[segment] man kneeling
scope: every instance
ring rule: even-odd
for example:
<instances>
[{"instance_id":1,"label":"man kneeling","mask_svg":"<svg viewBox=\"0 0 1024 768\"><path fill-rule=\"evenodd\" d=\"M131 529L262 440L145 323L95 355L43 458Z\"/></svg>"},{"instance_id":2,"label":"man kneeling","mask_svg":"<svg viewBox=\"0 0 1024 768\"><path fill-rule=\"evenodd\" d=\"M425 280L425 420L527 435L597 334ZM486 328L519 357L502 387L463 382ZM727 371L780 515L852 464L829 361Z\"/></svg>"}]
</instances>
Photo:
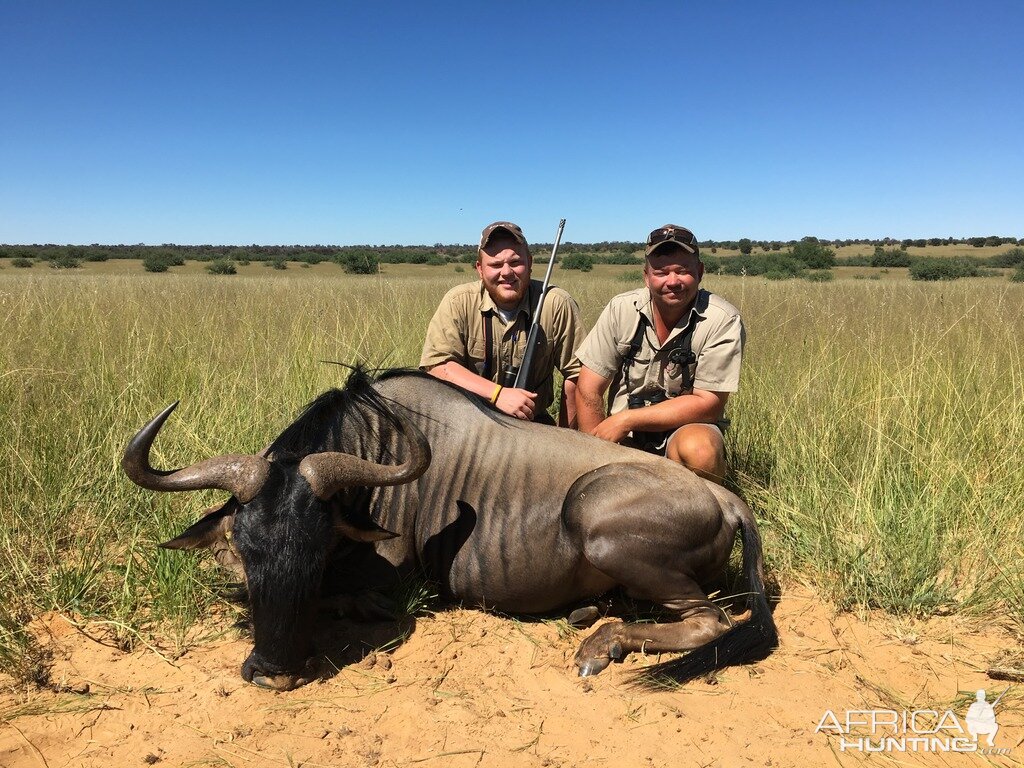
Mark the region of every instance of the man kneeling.
<instances>
[{"instance_id":1,"label":"man kneeling","mask_svg":"<svg viewBox=\"0 0 1024 768\"><path fill-rule=\"evenodd\" d=\"M723 299L699 287L704 270L695 236L686 228L667 224L649 234L645 250L644 287L614 296L577 352L581 367L577 384L576 400L579 429L605 439L661 454L688 467L705 478L721 483L725 476L724 413L729 394L737 390L745 333L738 310ZM612 394L607 417L604 396L610 390Z\"/></svg>"}]
</instances>

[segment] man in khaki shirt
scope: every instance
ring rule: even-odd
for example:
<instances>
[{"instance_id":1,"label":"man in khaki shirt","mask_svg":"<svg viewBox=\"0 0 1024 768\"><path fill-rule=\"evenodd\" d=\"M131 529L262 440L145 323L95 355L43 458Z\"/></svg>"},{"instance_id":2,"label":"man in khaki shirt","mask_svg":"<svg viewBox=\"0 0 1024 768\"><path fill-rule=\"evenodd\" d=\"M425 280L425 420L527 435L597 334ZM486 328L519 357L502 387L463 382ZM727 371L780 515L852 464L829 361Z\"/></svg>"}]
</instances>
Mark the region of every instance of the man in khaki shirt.
<instances>
[{"instance_id":1,"label":"man in khaki shirt","mask_svg":"<svg viewBox=\"0 0 1024 768\"><path fill-rule=\"evenodd\" d=\"M699 286L704 271L696 239L688 229L675 225L666 225L650 233L645 250L644 287L614 296L577 352L581 366L576 393L579 430L664 455L691 468L702 476L720 483L725 475L724 446L721 423L729 394L737 391L745 331L737 308ZM607 417L604 398L607 391L613 392Z\"/></svg>"},{"instance_id":2,"label":"man in khaki shirt","mask_svg":"<svg viewBox=\"0 0 1024 768\"><path fill-rule=\"evenodd\" d=\"M507 367L521 365L533 312L541 296L542 282L530 279L532 256L521 228L510 222L495 222L482 230L476 266L480 281L456 286L445 295L428 326L419 368L489 400L499 410L517 418L553 424L546 410L553 400L553 372L556 367L564 378L558 421L559 426L575 426L575 382L579 368L573 355L584 335L576 302L562 289L549 287L541 313L538 342L525 390L500 385Z\"/></svg>"}]
</instances>

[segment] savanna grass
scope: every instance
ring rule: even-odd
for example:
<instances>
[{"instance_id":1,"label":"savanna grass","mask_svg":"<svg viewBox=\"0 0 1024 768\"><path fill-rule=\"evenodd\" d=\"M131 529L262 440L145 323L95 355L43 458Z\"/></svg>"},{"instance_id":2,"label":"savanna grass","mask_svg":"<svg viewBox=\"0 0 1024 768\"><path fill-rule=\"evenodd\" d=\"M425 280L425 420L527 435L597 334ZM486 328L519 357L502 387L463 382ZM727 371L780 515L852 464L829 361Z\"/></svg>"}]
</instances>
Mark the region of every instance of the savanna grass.
<instances>
[{"instance_id":1,"label":"savanna grass","mask_svg":"<svg viewBox=\"0 0 1024 768\"><path fill-rule=\"evenodd\" d=\"M23 680L38 677L37 651L23 628L27 617L52 609L109 621L126 648L138 640L184 644L189 629L216 603L218 578L208 559L156 549L219 497L218 493L156 494L136 489L119 471L119 458L128 437L167 403L183 401L153 449L155 464L174 467L219 453L259 451L318 391L342 383L348 371L327 361L385 366L416 365L427 323L444 290L474 274L358 276L262 271L258 277L193 275L96 276L10 271L0 276L0 541L0 666ZM734 483L762 520L770 566L783 575L812 583L842 607L875 606L898 612L927 613L941 608L979 613L1008 609L1022 623L1024 518L1018 511L1024 480L1019 454L1024 436L1024 382L1021 347L1024 287L996 280L937 286L904 282L771 283L762 279L708 277L708 285L741 308L749 331L741 391L729 401L733 426L727 434ZM629 287L600 265L593 273L556 275L578 300L590 325L609 297Z\"/></svg>"}]
</instances>

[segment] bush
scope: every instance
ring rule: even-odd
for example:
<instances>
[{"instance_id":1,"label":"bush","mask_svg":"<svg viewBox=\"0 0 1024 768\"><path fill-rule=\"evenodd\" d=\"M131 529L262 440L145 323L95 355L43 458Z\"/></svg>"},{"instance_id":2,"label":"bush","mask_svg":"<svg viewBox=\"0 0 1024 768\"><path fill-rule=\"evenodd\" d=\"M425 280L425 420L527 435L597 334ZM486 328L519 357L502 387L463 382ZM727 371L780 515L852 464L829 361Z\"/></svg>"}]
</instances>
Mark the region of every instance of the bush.
<instances>
[{"instance_id":1,"label":"bush","mask_svg":"<svg viewBox=\"0 0 1024 768\"><path fill-rule=\"evenodd\" d=\"M793 246L791 251L792 257L810 269L830 269L835 266L836 262L835 252L831 249L814 240L806 238Z\"/></svg>"},{"instance_id":2,"label":"bush","mask_svg":"<svg viewBox=\"0 0 1024 768\"><path fill-rule=\"evenodd\" d=\"M722 262L721 258L716 256L706 256L701 257L701 261L704 265L705 271L707 273L717 273L721 270Z\"/></svg>"},{"instance_id":3,"label":"bush","mask_svg":"<svg viewBox=\"0 0 1024 768\"><path fill-rule=\"evenodd\" d=\"M339 261L345 272L353 274L375 274L379 272L379 260L376 254L371 251L345 251L339 254Z\"/></svg>"},{"instance_id":4,"label":"bush","mask_svg":"<svg viewBox=\"0 0 1024 768\"><path fill-rule=\"evenodd\" d=\"M72 254L70 251L54 254L49 260L51 268L58 269L72 269L80 267L81 261Z\"/></svg>"},{"instance_id":5,"label":"bush","mask_svg":"<svg viewBox=\"0 0 1024 768\"><path fill-rule=\"evenodd\" d=\"M216 275L232 275L237 273L235 265L230 261L226 259L215 259L206 266L207 271Z\"/></svg>"},{"instance_id":6,"label":"bush","mask_svg":"<svg viewBox=\"0 0 1024 768\"><path fill-rule=\"evenodd\" d=\"M1011 282L1024 282L1024 264L1020 264L1015 270L1010 277Z\"/></svg>"},{"instance_id":7,"label":"bush","mask_svg":"<svg viewBox=\"0 0 1024 768\"><path fill-rule=\"evenodd\" d=\"M1009 267L1015 267L1024 264L1024 248L1016 247L999 254L992 256L988 261L989 266L1002 268Z\"/></svg>"},{"instance_id":8,"label":"bush","mask_svg":"<svg viewBox=\"0 0 1024 768\"><path fill-rule=\"evenodd\" d=\"M875 248L870 262L870 266L891 268L902 267L909 267L911 263L911 258L905 249L896 249L886 250L879 246Z\"/></svg>"},{"instance_id":9,"label":"bush","mask_svg":"<svg viewBox=\"0 0 1024 768\"><path fill-rule=\"evenodd\" d=\"M977 265L967 259L958 257L952 258L920 257L912 260L910 266L910 277L915 280L929 281L946 280L952 280L964 277L972 277L980 275Z\"/></svg>"},{"instance_id":10,"label":"bush","mask_svg":"<svg viewBox=\"0 0 1024 768\"><path fill-rule=\"evenodd\" d=\"M434 254L426 259L426 264L433 266L442 266L446 264L447 260L442 256L438 254Z\"/></svg>"},{"instance_id":11,"label":"bush","mask_svg":"<svg viewBox=\"0 0 1024 768\"><path fill-rule=\"evenodd\" d=\"M162 254L148 254L142 261L143 267L145 271L155 273L160 273L168 271L170 264L169 260Z\"/></svg>"},{"instance_id":12,"label":"bush","mask_svg":"<svg viewBox=\"0 0 1024 768\"><path fill-rule=\"evenodd\" d=\"M287 262L283 259L275 259L270 262L270 264L274 270L287 270Z\"/></svg>"},{"instance_id":13,"label":"bush","mask_svg":"<svg viewBox=\"0 0 1024 768\"><path fill-rule=\"evenodd\" d=\"M110 255L108 252L100 250L87 250L84 257L86 261L93 262L104 262L110 259Z\"/></svg>"},{"instance_id":14,"label":"bush","mask_svg":"<svg viewBox=\"0 0 1024 768\"><path fill-rule=\"evenodd\" d=\"M12 259L10 264L14 267L19 268L30 268L33 266L33 262L31 259L21 256Z\"/></svg>"},{"instance_id":15,"label":"bush","mask_svg":"<svg viewBox=\"0 0 1024 768\"><path fill-rule=\"evenodd\" d=\"M465 269L461 264L454 266L454 272L458 273L462 273L466 270Z\"/></svg>"},{"instance_id":16,"label":"bush","mask_svg":"<svg viewBox=\"0 0 1024 768\"><path fill-rule=\"evenodd\" d=\"M639 259L630 252L619 252L600 257L600 262L602 263L616 265L633 265L639 263Z\"/></svg>"},{"instance_id":17,"label":"bush","mask_svg":"<svg viewBox=\"0 0 1024 768\"><path fill-rule=\"evenodd\" d=\"M803 272L805 264L786 251L736 256L722 261L721 270L724 274L757 276L761 275L768 276L768 273L773 273L771 279L784 279L780 276L795 277Z\"/></svg>"},{"instance_id":18,"label":"bush","mask_svg":"<svg viewBox=\"0 0 1024 768\"><path fill-rule=\"evenodd\" d=\"M572 270L578 270L584 272L588 272L592 270L594 265L594 260L591 256L580 254L569 254L562 260L561 265L563 269Z\"/></svg>"},{"instance_id":19,"label":"bush","mask_svg":"<svg viewBox=\"0 0 1024 768\"><path fill-rule=\"evenodd\" d=\"M635 283L642 283L643 279L643 274L642 270L627 270L620 274L617 279L624 282Z\"/></svg>"}]
</instances>

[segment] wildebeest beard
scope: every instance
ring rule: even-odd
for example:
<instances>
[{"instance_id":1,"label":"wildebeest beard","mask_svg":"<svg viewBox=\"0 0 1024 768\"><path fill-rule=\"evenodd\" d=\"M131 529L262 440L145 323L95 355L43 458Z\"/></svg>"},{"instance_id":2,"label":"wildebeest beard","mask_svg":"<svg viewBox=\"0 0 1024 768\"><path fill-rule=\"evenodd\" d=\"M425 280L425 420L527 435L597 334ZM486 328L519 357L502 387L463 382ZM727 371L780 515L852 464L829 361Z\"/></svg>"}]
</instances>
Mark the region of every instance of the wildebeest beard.
<instances>
[{"instance_id":1,"label":"wildebeest beard","mask_svg":"<svg viewBox=\"0 0 1024 768\"><path fill-rule=\"evenodd\" d=\"M276 674L297 671L311 653L310 630L327 557L334 541L329 508L312 494L308 486L296 476L296 461L274 462L263 491L236 515L233 530L234 541L243 561L246 574L255 645L250 661L255 663L257 673Z\"/></svg>"}]
</instances>

